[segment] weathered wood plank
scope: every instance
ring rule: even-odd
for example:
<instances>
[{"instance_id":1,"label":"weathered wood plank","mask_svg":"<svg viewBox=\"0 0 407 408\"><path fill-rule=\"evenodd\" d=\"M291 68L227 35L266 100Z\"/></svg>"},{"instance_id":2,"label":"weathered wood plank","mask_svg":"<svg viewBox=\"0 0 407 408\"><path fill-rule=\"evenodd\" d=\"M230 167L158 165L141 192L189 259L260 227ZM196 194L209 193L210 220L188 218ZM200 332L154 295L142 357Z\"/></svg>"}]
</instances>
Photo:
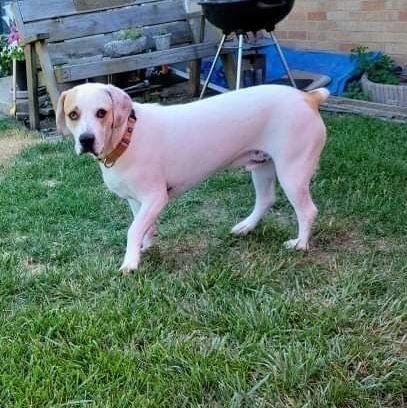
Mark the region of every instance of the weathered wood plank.
<instances>
[{"instance_id":1,"label":"weathered wood plank","mask_svg":"<svg viewBox=\"0 0 407 408\"><path fill-rule=\"evenodd\" d=\"M50 42L54 42L117 31L134 27L161 24L186 19L186 14L181 0L166 0L161 2L132 6L97 12L89 14L81 14L64 18L30 23L26 23L24 27L24 37L40 33L48 33L50 36Z\"/></svg>"},{"instance_id":2,"label":"weathered wood plank","mask_svg":"<svg viewBox=\"0 0 407 408\"><path fill-rule=\"evenodd\" d=\"M359 115L375 117L380 119L389 120L406 123L407 121L407 107L394 106L383 104L366 101L356 100L347 98L330 96L326 102L321 106L321 110L332 112L341 113L359 114Z\"/></svg>"},{"instance_id":3,"label":"weathered wood plank","mask_svg":"<svg viewBox=\"0 0 407 408\"><path fill-rule=\"evenodd\" d=\"M222 55L221 58L224 69L226 81L229 89L235 89L236 83L236 70L237 72L235 57L233 53L229 53Z\"/></svg>"},{"instance_id":4,"label":"weathered wood plank","mask_svg":"<svg viewBox=\"0 0 407 408\"><path fill-rule=\"evenodd\" d=\"M93 10L111 7L116 7L120 6L133 4L135 2L132 0L73 0L76 10L81 11L88 10L86 11Z\"/></svg>"},{"instance_id":5,"label":"weathered wood plank","mask_svg":"<svg viewBox=\"0 0 407 408\"><path fill-rule=\"evenodd\" d=\"M59 83L68 82L82 79L91 78L97 76L131 71L148 67L199 59L213 55L216 51L216 45L212 43L204 43L174 48L164 51L160 51L113 59L106 59L97 62L67 66L55 67L55 75Z\"/></svg>"},{"instance_id":6,"label":"weathered wood plank","mask_svg":"<svg viewBox=\"0 0 407 408\"><path fill-rule=\"evenodd\" d=\"M85 57L90 57L103 54L104 45L113 39L113 34L111 33L69 40L63 42L49 43L48 47L51 59L54 65L66 64ZM154 42L152 36L163 30L172 33L172 45L184 44L191 41L191 35L188 23L184 21L169 23L146 27L144 27L145 34L148 38L148 48L154 48Z\"/></svg>"},{"instance_id":7,"label":"weathered wood plank","mask_svg":"<svg viewBox=\"0 0 407 408\"><path fill-rule=\"evenodd\" d=\"M28 106L30 126L31 129L39 129L40 125L39 110L39 105L37 89L38 89L37 70L35 59L35 51L33 45L29 44L24 47L25 59L26 59L27 79L28 101Z\"/></svg>"},{"instance_id":8,"label":"weathered wood plank","mask_svg":"<svg viewBox=\"0 0 407 408\"><path fill-rule=\"evenodd\" d=\"M20 8L17 2L12 2L11 5L12 14L13 14L16 25L19 32L23 37L24 34L24 30L25 28L23 19Z\"/></svg>"},{"instance_id":9,"label":"weathered wood plank","mask_svg":"<svg viewBox=\"0 0 407 408\"><path fill-rule=\"evenodd\" d=\"M14 3L18 6L21 13L23 21L27 22L46 19L51 18L75 14L77 12L75 8L72 0L60 0L56 1L42 0L29 1L25 0L20 0Z\"/></svg>"},{"instance_id":10,"label":"weathered wood plank","mask_svg":"<svg viewBox=\"0 0 407 408\"><path fill-rule=\"evenodd\" d=\"M58 100L60 94L58 89L58 85L55 79L54 72L54 68L51 62L48 52L46 42L40 41L35 44L35 49L37 54L40 61L41 66L46 84L47 89L54 109L56 109Z\"/></svg>"},{"instance_id":11,"label":"weathered wood plank","mask_svg":"<svg viewBox=\"0 0 407 408\"><path fill-rule=\"evenodd\" d=\"M200 92L200 83L202 60L198 58L197 60L191 61L189 65L189 94L194 97L199 96ZM195 31L191 29L194 39L194 43L203 43L205 34L205 24L206 20L202 14L200 21L199 30Z\"/></svg>"},{"instance_id":12,"label":"weathered wood plank","mask_svg":"<svg viewBox=\"0 0 407 408\"><path fill-rule=\"evenodd\" d=\"M50 35L42 33L39 33L31 36L26 36L23 41L22 39L20 42L20 46L24 47L24 46L38 41L42 41L48 39Z\"/></svg>"},{"instance_id":13,"label":"weathered wood plank","mask_svg":"<svg viewBox=\"0 0 407 408\"><path fill-rule=\"evenodd\" d=\"M74 0L19 0L16 4L18 7L22 16L23 21L27 23L42 20L46 20L54 18L60 18L75 15L82 13L89 13L89 10L79 10L75 7ZM161 0L128 0L124 6L130 4L141 4L159 1ZM110 1L104 1L104 3L109 3L104 7L98 7L95 9L107 9L117 7L112 5ZM99 2L99 0L95 0L95 2Z\"/></svg>"}]
</instances>

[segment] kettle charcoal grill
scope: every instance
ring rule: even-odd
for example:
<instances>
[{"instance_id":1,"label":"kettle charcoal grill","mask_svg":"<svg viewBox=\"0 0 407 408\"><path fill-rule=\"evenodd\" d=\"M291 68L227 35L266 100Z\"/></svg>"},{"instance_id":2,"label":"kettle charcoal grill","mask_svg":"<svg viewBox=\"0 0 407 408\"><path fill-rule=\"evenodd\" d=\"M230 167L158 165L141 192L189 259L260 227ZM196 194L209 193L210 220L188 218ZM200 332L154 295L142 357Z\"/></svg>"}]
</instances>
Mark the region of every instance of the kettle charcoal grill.
<instances>
[{"instance_id":1,"label":"kettle charcoal grill","mask_svg":"<svg viewBox=\"0 0 407 408\"><path fill-rule=\"evenodd\" d=\"M294 0L202 0L199 4L201 5L206 19L214 25L222 30L224 34L229 34L233 32L240 33L255 32L265 28L268 32L274 31L275 25L286 17L291 10L294 4Z\"/></svg>"},{"instance_id":2,"label":"kettle charcoal grill","mask_svg":"<svg viewBox=\"0 0 407 408\"><path fill-rule=\"evenodd\" d=\"M295 0L202 0L198 3L202 6L203 13L206 19L215 26L223 31L223 35L207 78L201 93L202 98L208 86L217 61L225 44L227 36L234 32L238 35L238 52L236 89L240 89L244 37L249 32L256 34L257 31L264 29L270 33L274 44L292 85L296 87L295 81L290 71L287 63L278 41L274 33L275 25L286 17L293 8Z\"/></svg>"}]
</instances>

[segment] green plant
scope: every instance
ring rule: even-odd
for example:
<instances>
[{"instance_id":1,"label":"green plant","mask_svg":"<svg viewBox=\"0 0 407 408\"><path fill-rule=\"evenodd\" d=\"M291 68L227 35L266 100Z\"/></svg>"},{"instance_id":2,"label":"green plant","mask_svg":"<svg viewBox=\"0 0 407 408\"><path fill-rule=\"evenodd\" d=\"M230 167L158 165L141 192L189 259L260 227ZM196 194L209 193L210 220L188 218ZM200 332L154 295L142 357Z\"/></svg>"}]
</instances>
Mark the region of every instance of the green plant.
<instances>
[{"instance_id":1,"label":"green plant","mask_svg":"<svg viewBox=\"0 0 407 408\"><path fill-rule=\"evenodd\" d=\"M142 28L135 28L133 29L120 30L118 37L120 40L136 40L144 36L144 29Z\"/></svg>"},{"instance_id":2,"label":"green plant","mask_svg":"<svg viewBox=\"0 0 407 408\"><path fill-rule=\"evenodd\" d=\"M16 27L17 26L12 26L9 35L0 35L0 67L2 76L6 76L11 74L11 66L12 60L23 61L25 60L24 49L19 45L20 41L20 36Z\"/></svg>"},{"instance_id":3,"label":"green plant","mask_svg":"<svg viewBox=\"0 0 407 408\"><path fill-rule=\"evenodd\" d=\"M11 59L8 52L7 51L8 47L7 36L3 35L0 35L0 66L1 76L7 76L11 74Z\"/></svg>"},{"instance_id":4,"label":"green plant","mask_svg":"<svg viewBox=\"0 0 407 408\"><path fill-rule=\"evenodd\" d=\"M363 91L358 81L353 81L348 84L346 91L342 96L353 99L363 100L367 101L371 99L370 98L368 94L364 92Z\"/></svg>"},{"instance_id":5,"label":"green plant","mask_svg":"<svg viewBox=\"0 0 407 408\"><path fill-rule=\"evenodd\" d=\"M361 46L351 50L352 56L358 60L359 69L362 73L366 73L369 80L376 83L397 85L401 82L395 72L395 62L392 58L385 54L381 53L377 59L373 59L368 47Z\"/></svg>"}]
</instances>

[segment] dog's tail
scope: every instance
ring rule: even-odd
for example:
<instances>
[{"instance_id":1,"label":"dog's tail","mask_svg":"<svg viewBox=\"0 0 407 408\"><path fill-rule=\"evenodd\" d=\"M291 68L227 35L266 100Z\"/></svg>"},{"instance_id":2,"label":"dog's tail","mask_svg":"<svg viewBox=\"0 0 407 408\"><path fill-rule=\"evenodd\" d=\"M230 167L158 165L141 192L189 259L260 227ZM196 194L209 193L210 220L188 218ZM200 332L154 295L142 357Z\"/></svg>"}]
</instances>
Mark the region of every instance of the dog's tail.
<instances>
[{"instance_id":1,"label":"dog's tail","mask_svg":"<svg viewBox=\"0 0 407 408\"><path fill-rule=\"evenodd\" d=\"M318 89L305 93L307 103L315 110L318 110L321 104L326 101L330 94L329 90L325 88L318 88Z\"/></svg>"}]
</instances>

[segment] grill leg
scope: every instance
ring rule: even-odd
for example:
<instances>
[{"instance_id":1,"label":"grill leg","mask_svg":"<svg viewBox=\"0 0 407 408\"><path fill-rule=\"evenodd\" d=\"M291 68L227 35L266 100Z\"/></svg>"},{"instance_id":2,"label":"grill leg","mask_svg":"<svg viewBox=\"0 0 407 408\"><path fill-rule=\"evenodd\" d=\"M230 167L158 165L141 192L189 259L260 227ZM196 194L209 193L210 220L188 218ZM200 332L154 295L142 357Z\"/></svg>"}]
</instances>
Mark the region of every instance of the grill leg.
<instances>
[{"instance_id":1,"label":"grill leg","mask_svg":"<svg viewBox=\"0 0 407 408\"><path fill-rule=\"evenodd\" d=\"M287 73L287 75L291 83L294 88L298 88L297 87L296 83L285 58L277 38L273 31L272 33L271 31L271 35L276 48L280 58Z\"/></svg>"},{"instance_id":2,"label":"grill leg","mask_svg":"<svg viewBox=\"0 0 407 408\"><path fill-rule=\"evenodd\" d=\"M236 90L239 90L241 85L242 62L243 56L243 45L244 35L239 33L238 57L237 65L236 86Z\"/></svg>"},{"instance_id":3,"label":"grill leg","mask_svg":"<svg viewBox=\"0 0 407 408\"><path fill-rule=\"evenodd\" d=\"M202 99L210 82L212 76L217 62L219 58L222 49L225 41L226 39L226 35L224 34L219 45L217 52L213 61L208 75L203 86L199 99Z\"/></svg>"}]
</instances>

